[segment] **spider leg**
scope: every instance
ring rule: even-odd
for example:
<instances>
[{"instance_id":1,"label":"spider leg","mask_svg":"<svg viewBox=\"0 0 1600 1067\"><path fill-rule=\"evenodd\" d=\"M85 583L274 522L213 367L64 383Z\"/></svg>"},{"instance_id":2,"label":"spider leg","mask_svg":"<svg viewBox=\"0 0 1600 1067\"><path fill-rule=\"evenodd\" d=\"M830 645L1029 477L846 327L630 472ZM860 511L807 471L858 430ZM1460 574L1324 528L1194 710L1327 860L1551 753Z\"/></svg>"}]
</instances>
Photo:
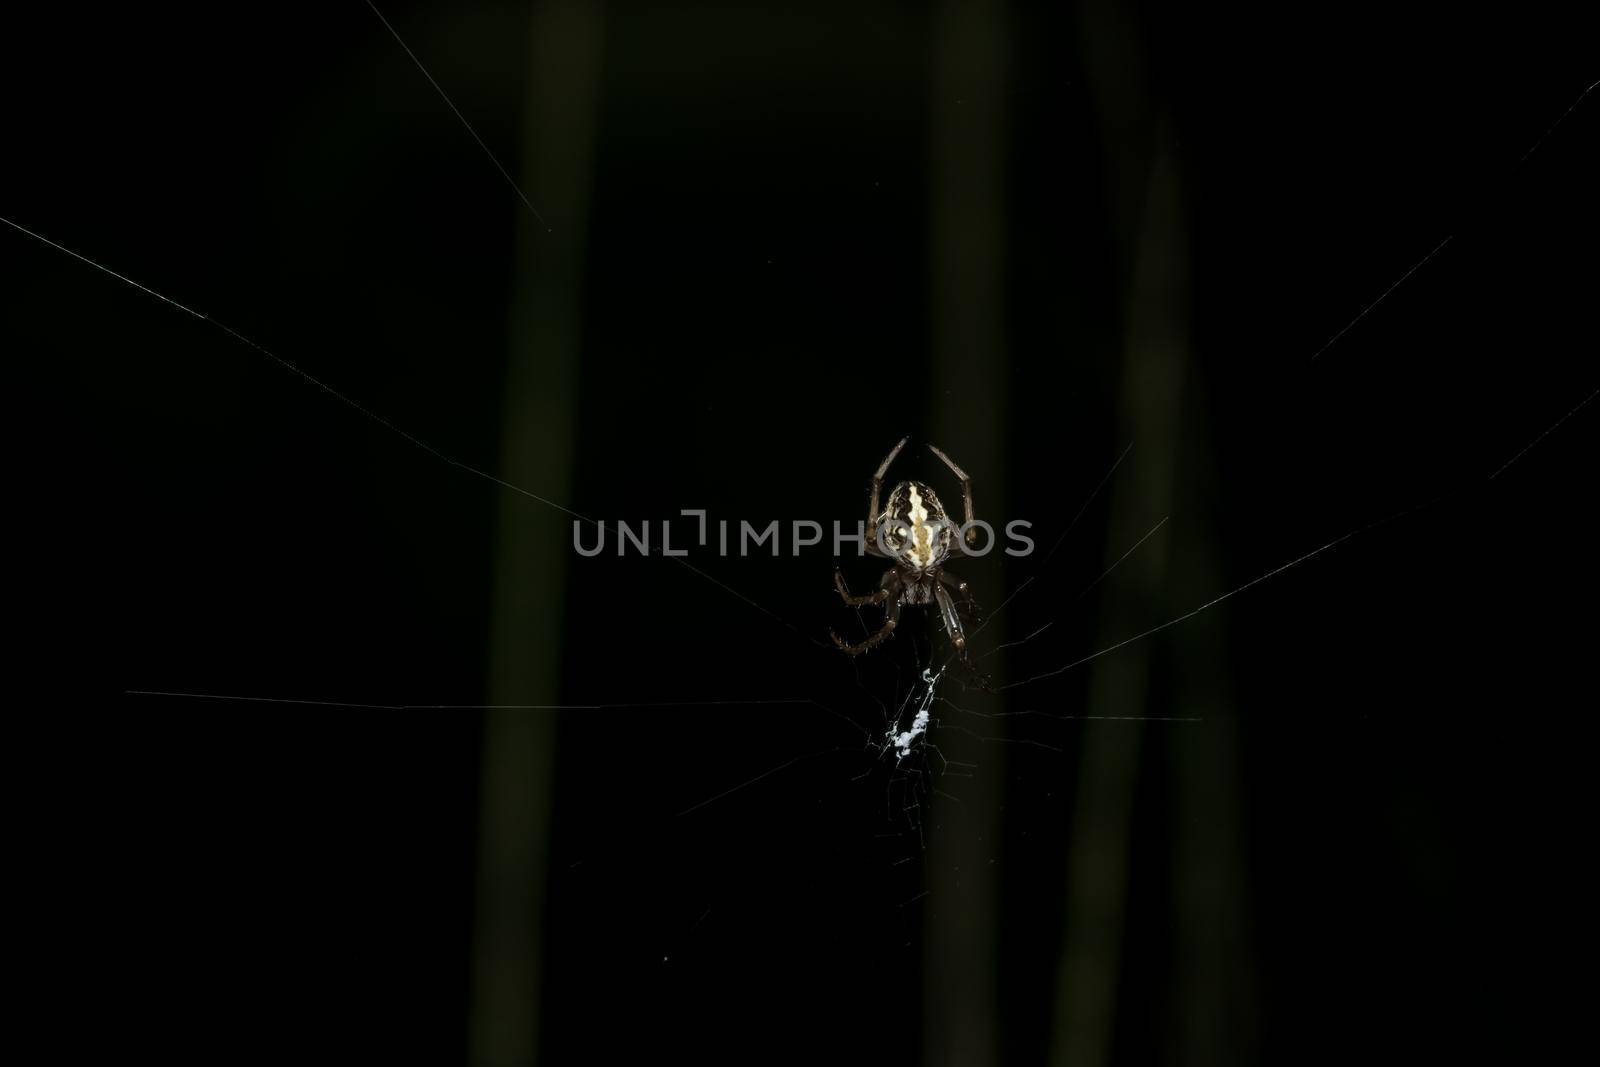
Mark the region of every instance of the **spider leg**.
<instances>
[{"instance_id":1,"label":"spider leg","mask_svg":"<svg viewBox=\"0 0 1600 1067\"><path fill-rule=\"evenodd\" d=\"M878 591L884 595L885 607L885 621L879 630L860 643L851 644L843 640L837 633L830 630L830 636L837 647L849 655L858 655L870 650L891 636L898 624L900 612L899 585L898 575L893 570L885 575L883 587ZM842 594L844 591L842 578L838 583ZM861 598L867 600L873 598Z\"/></svg>"},{"instance_id":2,"label":"spider leg","mask_svg":"<svg viewBox=\"0 0 1600 1067\"><path fill-rule=\"evenodd\" d=\"M965 634L954 601L943 583L935 585L934 591L947 633L962 660L970 667L971 663L967 652Z\"/></svg>"},{"instance_id":3,"label":"spider leg","mask_svg":"<svg viewBox=\"0 0 1600 1067\"><path fill-rule=\"evenodd\" d=\"M939 450L939 445L928 445L933 454L944 461L944 466L949 467L950 473L955 475L962 483L962 504L965 504L966 516L966 522L969 526L973 520L973 479L966 477L966 472L955 465L955 461Z\"/></svg>"},{"instance_id":4,"label":"spider leg","mask_svg":"<svg viewBox=\"0 0 1600 1067\"><path fill-rule=\"evenodd\" d=\"M961 599L961 606L975 619L980 615L980 609L967 582L942 569L938 571L938 579L944 585L952 589Z\"/></svg>"},{"instance_id":5,"label":"spider leg","mask_svg":"<svg viewBox=\"0 0 1600 1067\"><path fill-rule=\"evenodd\" d=\"M847 605L854 607L880 603L891 595L889 587L895 572L891 570L885 574L880 583L880 588L873 593L865 596L856 596L850 593L841 572L835 567L834 576L834 582L836 590Z\"/></svg>"},{"instance_id":6,"label":"spider leg","mask_svg":"<svg viewBox=\"0 0 1600 1067\"><path fill-rule=\"evenodd\" d=\"M908 438L902 438L887 455L873 476L869 504L869 513L867 517L867 532L869 536L875 536L880 510L880 500L883 481L890 465L906 444Z\"/></svg>"},{"instance_id":7,"label":"spider leg","mask_svg":"<svg viewBox=\"0 0 1600 1067\"><path fill-rule=\"evenodd\" d=\"M978 541L978 531L973 530L973 482L966 472L955 465L955 461L939 450L939 445L928 445L934 456L938 456L962 484L962 509L966 516L966 534L965 541L956 541L955 545L962 555L967 555L966 546Z\"/></svg>"}]
</instances>

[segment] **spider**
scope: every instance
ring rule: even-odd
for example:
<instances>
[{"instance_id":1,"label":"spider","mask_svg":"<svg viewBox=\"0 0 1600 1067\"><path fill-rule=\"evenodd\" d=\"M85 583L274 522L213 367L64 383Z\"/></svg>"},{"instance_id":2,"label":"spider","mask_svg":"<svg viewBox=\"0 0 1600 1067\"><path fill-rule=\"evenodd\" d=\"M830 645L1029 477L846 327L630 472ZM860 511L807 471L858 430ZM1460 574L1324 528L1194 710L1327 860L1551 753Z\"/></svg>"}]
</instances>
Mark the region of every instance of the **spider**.
<instances>
[{"instance_id":1,"label":"spider","mask_svg":"<svg viewBox=\"0 0 1600 1067\"><path fill-rule=\"evenodd\" d=\"M903 437L885 458L872 479L867 528L870 536L865 548L868 554L896 561L883 576L876 591L866 596L853 596L836 567L834 577L836 589L848 606L885 605L883 627L861 642L851 645L830 630L834 643L849 656L867 652L892 636L898 624L901 606L938 604L947 634L960 657L970 668L965 635L950 589L962 597L963 605L974 615L977 609L966 582L946 572L943 564L948 557L969 555L936 494L928 485L913 481L898 483L881 512L879 505L885 473L908 440ZM959 479L963 491L966 538L976 540L970 477L941 450L929 443L930 449Z\"/></svg>"}]
</instances>

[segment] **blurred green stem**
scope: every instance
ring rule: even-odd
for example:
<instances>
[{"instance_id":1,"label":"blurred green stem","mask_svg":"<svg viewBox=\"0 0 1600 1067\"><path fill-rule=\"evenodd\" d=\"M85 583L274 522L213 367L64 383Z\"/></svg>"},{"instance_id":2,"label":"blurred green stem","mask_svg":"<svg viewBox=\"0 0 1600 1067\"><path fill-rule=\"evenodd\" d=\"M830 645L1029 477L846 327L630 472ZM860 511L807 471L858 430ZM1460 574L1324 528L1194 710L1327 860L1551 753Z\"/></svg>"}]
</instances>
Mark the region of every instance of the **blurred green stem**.
<instances>
[{"instance_id":1,"label":"blurred green stem","mask_svg":"<svg viewBox=\"0 0 1600 1067\"><path fill-rule=\"evenodd\" d=\"M602 25L601 4L561 0L537 5L532 16L531 65L518 184L549 221L549 231L515 200L518 252L509 334L501 476L556 500L570 499L578 363L581 346L580 296L598 91ZM485 716L481 778L481 818L470 1040L472 1063L481 1067L519 1067L536 1062L539 1052L543 905L547 876L554 722L547 712L491 709ZM494 579L489 704L556 704L560 697L565 564L571 517L518 494L502 494Z\"/></svg>"}]
</instances>

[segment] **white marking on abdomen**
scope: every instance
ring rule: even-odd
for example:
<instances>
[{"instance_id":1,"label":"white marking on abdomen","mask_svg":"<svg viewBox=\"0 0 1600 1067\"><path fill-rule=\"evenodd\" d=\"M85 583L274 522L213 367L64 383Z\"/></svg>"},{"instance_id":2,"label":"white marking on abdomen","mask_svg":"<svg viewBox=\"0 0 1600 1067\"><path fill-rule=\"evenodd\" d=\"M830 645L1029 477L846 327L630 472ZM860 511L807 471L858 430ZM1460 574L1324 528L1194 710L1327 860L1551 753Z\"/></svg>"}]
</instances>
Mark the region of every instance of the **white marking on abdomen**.
<instances>
[{"instance_id":1,"label":"white marking on abdomen","mask_svg":"<svg viewBox=\"0 0 1600 1067\"><path fill-rule=\"evenodd\" d=\"M913 484L908 487L911 506L909 512L912 524L912 541L906 553L913 565L920 569L929 566L932 554L932 530L926 523L929 513L923 506L922 498Z\"/></svg>"}]
</instances>

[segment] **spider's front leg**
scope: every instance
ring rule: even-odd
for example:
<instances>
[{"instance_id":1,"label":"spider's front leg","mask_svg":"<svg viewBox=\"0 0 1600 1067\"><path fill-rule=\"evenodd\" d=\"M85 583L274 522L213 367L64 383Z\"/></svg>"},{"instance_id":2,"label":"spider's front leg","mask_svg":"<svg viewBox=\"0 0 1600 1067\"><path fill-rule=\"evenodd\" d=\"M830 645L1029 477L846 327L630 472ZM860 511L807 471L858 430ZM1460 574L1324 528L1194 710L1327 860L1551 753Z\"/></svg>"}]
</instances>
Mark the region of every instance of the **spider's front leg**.
<instances>
[{"instance_id":1,"label":"spider's front leg","mask_svg":"<svg viewBox=\"0 0 1600 1067\"><path fill-rule=\"evenodd\" d=\"M875 533L877 523L880 517L879 509L882 487L888 468L910 438L903 437L893 448L881 463L872 479L866 528L869 535Z\"/></svg>"},{"instance_id":2,"label":"spider's front leg","mask_svg":"<svg viewBox=\"0 0 1600 1067\"><path fill-rule=\"evenodd\" d=\"M872 602L875 598L885 602L885 620L880 629L861 642L854 644L847 643L835 632L830 629L830 636L837 647L848 655L858 655L871 650L891 636L898 624L900 613L900 583L896 572L890 571L884 577L883 584L878 593L871 597L859 598L850 597L841 577L836 576L836 583L842 596L849 602L854 599L864 602Z\"/></svg>"},{"instance_id":3,"label":"spider's front leg","mask_svg":"<svg viewBox=\"0 0 1600 1067\"><path fill-rule=\"evenodd\" d=\"M960 607L965 609L970 618L976 621L981 618L981 610L973 596L967 582L945 571L939 570L938 577L940 582L954 591L961 599Z\"/></svg>"},{"instance_id":4,"label":"spider's front leg","mask_svg":"<svg viewBox=\"0 0 1600 1067\"><path fill-rule=\"evenodd\" d=\"M975 517L970 476L941 450L930 443L928 447L939 459L945 463L958 479L962 489L966 532L964 543L957 542L956 547L961 555L970 555L969 549L976 541Z\"/></svg>"},{"instance_id":5,"label":"spider's front leg","mask_svg":"<svg viewBox=\"0 0 1600 1067\"><path fill-rule=\"evenodd\" d=\"M967 651L965 634L954 601L946 587L946 579L942 581L934 587L935 598L939 606L947 634L962 660L969 667L973 666ZM944 579L942 572L940 578Z\"/></svg>"},{"instance_id":6,"label":"spider's front leg","mask_svg":"<svg viewBox=\"0 0 1600 1067\"><path fill-rule=\"evenodd\" d=\"M977 687L987 692L994 692L990 679L977 666L967 647L965 635L954 600L946 588L946 584L954 584L965 593L965 583L940 573L941 581L935 585L935 594L947 633L963 665L970 673ZM967 603L971 604L970 594L967 594Z\"/></svg>"},{"instance_id":7,"label":"spider's front leg","mask_svg":"<svg viewBox=\"0 0 1600 1067\"><path fill-rule=\"evenodd\" d=\"M882 602L890 596L889 587L894 577L894 571L887 572L881 581L879 589L873 593L865 596L856 596L850 593L841 572L836 566L834 573L834 583L837 591L846 604L852 607L859 607Z\"/></svg>"}]
</instances>

